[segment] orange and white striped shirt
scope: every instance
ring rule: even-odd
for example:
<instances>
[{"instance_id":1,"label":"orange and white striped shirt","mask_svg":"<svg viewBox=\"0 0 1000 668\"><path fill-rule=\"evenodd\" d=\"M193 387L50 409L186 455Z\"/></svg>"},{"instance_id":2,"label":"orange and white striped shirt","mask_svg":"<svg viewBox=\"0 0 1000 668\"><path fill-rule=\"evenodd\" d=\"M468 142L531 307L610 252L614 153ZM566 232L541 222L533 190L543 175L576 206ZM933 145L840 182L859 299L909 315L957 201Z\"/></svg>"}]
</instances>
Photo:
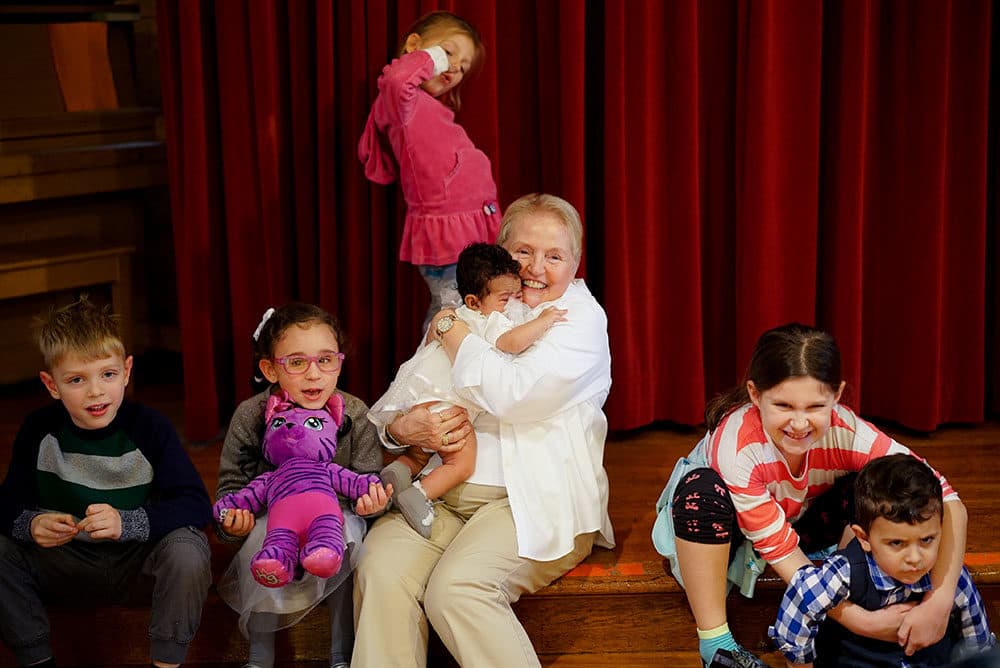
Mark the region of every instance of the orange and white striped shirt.
<instances>
[{"instance_id":1,"label":"orange and white striped shirt","mask_svg":"<svg viewBox=\"0 0 1000 668\"><path fill-rule=\"evenodd\" d=\"M836 405L832 411L830 429L808 450L800 475L792 476L783 456L763 428L759 410L749 402L728 415L699 447L707 447L706 458L710 466L720 474L730 491L741 530L765 560L773 564L787 557L798 546L798 536L791 526L806 510L812 500L829 489L837 478L860 470L868 461L888 454L905 453L924 460L843 405ZM958 495L943 476L935 470L946 502L958 499Z\"/></svg>"}]
</instances>

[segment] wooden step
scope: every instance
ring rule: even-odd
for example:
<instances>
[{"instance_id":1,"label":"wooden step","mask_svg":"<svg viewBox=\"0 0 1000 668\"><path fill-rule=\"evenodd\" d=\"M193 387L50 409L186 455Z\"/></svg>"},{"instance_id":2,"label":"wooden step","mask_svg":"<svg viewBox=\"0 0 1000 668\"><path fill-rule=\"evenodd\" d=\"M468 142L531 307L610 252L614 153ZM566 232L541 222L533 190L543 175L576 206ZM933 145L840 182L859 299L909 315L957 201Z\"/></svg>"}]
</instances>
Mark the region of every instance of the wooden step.
<instances>
[{"instance_id":1,"label":"wooden step","mask_svg":"<svg viewBox=\"0 0 1000 668\"><path fill-rule=\"evenodd\" d=\"M655 595L603 594L569 599L547 596L532 596L518 603L517 610L532 639L544 666L698 666L697 647L690 615L682 599ZM60 666L148 666L147 626L148 610L114 607L90 611L58 610L51 615L55 650ZM235 628L236 616L214 595L206 605L202 626L189 651L186 666L241 666L247 657L247 644ZM326 665L329 644L328 615L322 605L297 625L277 635L276 655L297 665ZM745 620L761 619L765 610L773 610L776 604L757 599L753 606L737 605L738 617ZM431 644L429 666L440 668L457 666L436 638ZM0 666L15 666L11 656L4 650L0 655ZM733 627L739 637L749 624L738 624ZM771 651L766 645L752 646L764 653ZM126 644L121 643L122 638L132 639Z\"/></svg>"},{"instance_id":2,"label":"wooden step","mask_svg":"<svg viewBox=\"0 0 1000 668\"><path fill-rule=\"evenodd\" d=\"M642 653L615 655L611 654L556 656L540 655L541 666L548 668L702 668L697 652L689 651L685 652ZM277 660L274 668L327 668L328 661L291 661ZM239 668L244 664L233 662L199 664L199 668ZM783 666L780 654L773 653L760 656L772 666ZM118 664L102 668L132 668L127 664ZM442 668L431 662L430 668Z\"/></svg>"},{"instance_id":3,"label":"wooden step","mask_svg":"<svg viewBox=\"0 0 1000 668\"><path fill-rule=\"evenodd\" d=\"M537 594L525 597L514 606L545 666L697 666L697 645L693 620L680 587L663 572L664 565L651 566L660 573L636 575L605 575L599 557L575 574L568 575ZM148 609L114 607L87 611L60 609L52 613L53 636L60 665L145 665L148 660L145 640ZM188 654L188 666L242 665L247 653L246 643L236 629L236 615L212 592L205 608L202 626ZM729 597L729 623L737 640L762 656L777 656L765 635L785 587L770 571L760 580L753 600L734 593ZM295 662L324 662L329 646L328 613L322 605L297 625L278 634L276 655ZM1000 619L1000 584L995 563L987 567L972 567L992 619ZM431 647L430 666L451 667L456 665L436 638ZM0 651L0 666L14 666L10 656ZM215 567L224 566L229 557L222 555ZM589 569L603 571L598 577L584 572ZM123 646L120 638L135 639ZM216 545L217 554L225 548Z\"/></svg>"},{"instance_id":4,"label":"wooden step","mask_svg":"<svg viewBox=\"0 0 1000 668\"><path fill-rule=\"evenodd\" d=\"M527 628L544 666L687 666L698 667L697 642L693 631L694 625L685 602L681 598L652 595L604 594L564 600L543 596L528 597L517 605L518 615ZM57 655L62 666L97 665L147 666L146 626L148 610L106 608L86 613L63 610L51 615ZM187 666L241 666L246 657L247 644L235 629L235 616L215 596L206 606L204 623L189 653ZM766 629L777 605L777 596L766 595L750 600L739 598L730 601L730 624L737 639L773 666L782 666L780 657L767 642ZM309 664L326 665L329 637L327 611L322 606L293 628L277 634L276 655L297 665ZM457 665L436 638L431 645L429 667L451 668ZM995 588L983 588L993 620L1000 614L1000 596ZM6 650L0 657L0 666L15 666ZM122 637L134 639L126 645L119 644Z\"/></svg>"}]
</instances>

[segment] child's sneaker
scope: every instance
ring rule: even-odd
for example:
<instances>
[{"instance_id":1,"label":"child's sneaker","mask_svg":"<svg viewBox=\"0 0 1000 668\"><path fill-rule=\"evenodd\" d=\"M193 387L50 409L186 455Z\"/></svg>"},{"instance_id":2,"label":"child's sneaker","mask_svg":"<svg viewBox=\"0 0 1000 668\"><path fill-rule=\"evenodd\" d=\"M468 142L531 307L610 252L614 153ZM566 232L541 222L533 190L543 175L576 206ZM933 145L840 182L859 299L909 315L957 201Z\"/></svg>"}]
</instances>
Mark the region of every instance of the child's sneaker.
<instances>
[{"instance_id":1,"label":"child's sneaker","mask_svg":"<svg viewBox=\"0 0 1000 668\"><path fill-rule=\"evenodd\" d=\"M430 539L431 529L435 515L432 503L417 483L401 492L396 498L396 502L404 517L411 526L426 539Z\"/></svg>"},{"instance_id":2,"label":"child's sneaker","mask_svg":"<svg viewBox=\"0 0 1000 668\"><path fill-rule=\"evenodd\" d=\"M722 649L717 649L710 664L705 664L705 668L769 668L769 666L743 647L738 647L732 650Z\"/></svg>"}]
</instances>

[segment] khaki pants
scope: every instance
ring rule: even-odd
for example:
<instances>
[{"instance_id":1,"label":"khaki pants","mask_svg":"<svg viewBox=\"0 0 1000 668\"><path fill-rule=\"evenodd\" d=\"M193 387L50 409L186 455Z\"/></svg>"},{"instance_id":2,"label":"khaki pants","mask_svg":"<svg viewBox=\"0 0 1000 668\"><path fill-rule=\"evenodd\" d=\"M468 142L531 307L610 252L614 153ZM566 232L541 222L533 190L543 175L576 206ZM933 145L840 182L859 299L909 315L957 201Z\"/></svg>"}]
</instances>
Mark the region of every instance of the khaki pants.
<instances>
[{"instance_id":1,"label":"khaki pants","mask_svg":"<svg viewBox=\"0 0 1000 668\"><path fill-rule=\"evenodd\" d=\"M542 562L518 557L515 526L504 488L463 483L443 496L445 503L436 506L437 515L429 541L421 538L396 511L378 520L367 536L355 581L355 611L356 636L352 668L384 668L388 666L425 667L427 662L428 620L459 664L473 668L497 666L540 666L534 648L510 606L523 594L536 591L570 570L590 553L597 533L577 535L574 550L556 561Z\"/></svg>"}]
</instances>

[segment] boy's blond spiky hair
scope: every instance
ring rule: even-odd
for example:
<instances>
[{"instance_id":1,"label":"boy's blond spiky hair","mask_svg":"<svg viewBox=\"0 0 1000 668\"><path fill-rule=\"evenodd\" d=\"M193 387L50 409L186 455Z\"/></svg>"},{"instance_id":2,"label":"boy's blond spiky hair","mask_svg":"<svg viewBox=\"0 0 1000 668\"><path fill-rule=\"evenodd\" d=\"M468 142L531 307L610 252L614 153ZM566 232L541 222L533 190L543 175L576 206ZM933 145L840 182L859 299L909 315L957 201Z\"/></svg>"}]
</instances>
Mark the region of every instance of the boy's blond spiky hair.
<instances>
[{"instance_id":1,"label":"boy's blond spiky hair","mask_svg":"<svg viewBox=\"0 0 1000 668\"><path fill-rule=\"evenodd\" d=\"M92 303L85 294L76 301L60 308L52 308L48 313L37 320L37 341L47 369L51 370L67 353L73 353L88 361L105 358L116 354L125 358L125 348L119 333L119 317L111 313L110 306L101 307Z\"/></svg>"}]
</instances>

